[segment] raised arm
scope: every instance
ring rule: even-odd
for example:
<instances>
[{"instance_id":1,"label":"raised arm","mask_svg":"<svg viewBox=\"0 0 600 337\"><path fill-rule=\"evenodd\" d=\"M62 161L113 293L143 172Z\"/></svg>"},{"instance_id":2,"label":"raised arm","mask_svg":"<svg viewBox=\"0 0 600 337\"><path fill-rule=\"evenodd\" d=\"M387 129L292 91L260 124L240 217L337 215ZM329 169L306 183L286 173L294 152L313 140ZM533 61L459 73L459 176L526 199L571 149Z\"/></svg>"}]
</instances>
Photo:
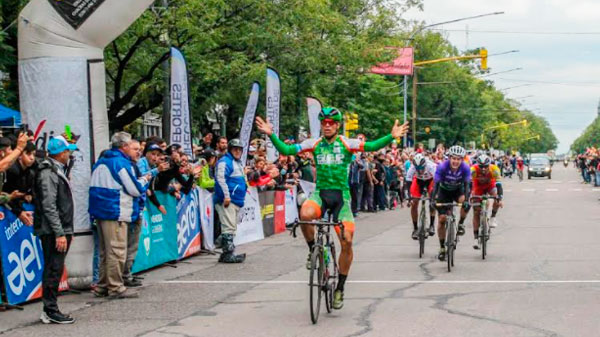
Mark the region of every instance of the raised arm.
<instances>
[{"instance_id":1,"label":"raised arm","mask_svg":"<svg viewBox=\"0 0 600 337\"><path fill-rule=\"evenodd\" d=\"M267 121L263 120L261 117L257 116L256 119L256 123L258 130L267 135L275 147L281 154L288 155L294 155L301 151L298 146L285 144L278 136L273 133L273 128L271 124Z\"/></svg>"}]
</instances>

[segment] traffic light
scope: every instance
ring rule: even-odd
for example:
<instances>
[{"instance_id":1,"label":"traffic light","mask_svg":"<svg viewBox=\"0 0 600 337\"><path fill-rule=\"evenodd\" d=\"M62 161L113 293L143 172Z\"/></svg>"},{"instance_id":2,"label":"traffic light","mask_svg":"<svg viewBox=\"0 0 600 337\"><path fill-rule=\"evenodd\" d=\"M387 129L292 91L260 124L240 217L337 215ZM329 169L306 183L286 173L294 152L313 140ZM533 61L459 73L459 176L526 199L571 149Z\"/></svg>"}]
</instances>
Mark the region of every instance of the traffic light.
<instances>
[{"instance_id":1,"label":"traffic light","mask_svg":"<svg viewBox=\"0 0 600 337\"><path fill-rule=\"evenodd\" d=\"M357 130L359 127L358 114L354 113L349 113L347 114L346 125L346 131L350 131Z\"/></svg>"},{"instance_id":2,"label":"traffic light","mask_svg":"<svg viewBox=\"0 0 600 337\"><path fill-rule=\"evenodd\" d=\"M487 63L488 51L484 48L483 47L480 51L481 63L481 69L483 70L487 70Z\"/></svg>"},{"instance_id":3,"label":"traffic light","mask_svg":"<svg viewBox=\"0 0 600 337\"><path fill-rule=\"evenodd\" d=\"M430 134L431 130L432 129L428 126L427 125L424 129L424 130L426 134Z\"/></svg>"}]
</instances>

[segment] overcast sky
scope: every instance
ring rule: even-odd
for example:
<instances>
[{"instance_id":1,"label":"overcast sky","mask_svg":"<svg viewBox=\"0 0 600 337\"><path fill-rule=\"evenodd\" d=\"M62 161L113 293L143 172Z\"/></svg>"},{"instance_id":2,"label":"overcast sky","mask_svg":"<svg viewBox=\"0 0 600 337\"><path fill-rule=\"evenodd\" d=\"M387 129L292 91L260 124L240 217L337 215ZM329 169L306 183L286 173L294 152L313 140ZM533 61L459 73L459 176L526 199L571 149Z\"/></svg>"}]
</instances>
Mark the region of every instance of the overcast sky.
<instances>
[{"instance_id":1,"label":"overcast sky","mask_svg":"<svg viewBox=\"0 0 600 337\"><path fill-rule=\"evenodd\" d=\"M506 12L501 15L491 16L435 27L442 30L446 37L461 51L469 48L486 47L491 54L514 50L521 52L488 58L488 66L492 73L521 67L522 70L491 76L497 89L501 89L526 84L530 85L504 91L508 96L521 102L522 106L547 119L560 142L557 152L566 152L571 144L596 116L600 94L600 1L574 0L478 0L424 0L424 11L412 10L404 14L405 19L424 20L428 24L499 11ZM467 40L466 26L469 30Z\"/></svg>"}]
</instances>

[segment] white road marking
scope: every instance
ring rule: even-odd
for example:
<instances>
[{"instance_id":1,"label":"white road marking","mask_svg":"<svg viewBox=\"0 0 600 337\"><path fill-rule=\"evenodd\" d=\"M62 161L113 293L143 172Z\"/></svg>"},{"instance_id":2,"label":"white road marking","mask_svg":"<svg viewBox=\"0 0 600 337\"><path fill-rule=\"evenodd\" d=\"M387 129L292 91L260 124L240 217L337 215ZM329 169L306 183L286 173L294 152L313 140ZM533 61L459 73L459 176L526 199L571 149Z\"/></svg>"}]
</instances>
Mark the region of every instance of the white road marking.
<instances>
[{"instance_id":1,"label":"white road marking","mask_svg":"<svg viewBox=\"0 0 600 337\"><path fill-rule=\"evenodd\" d=\"M504 192L512 192L512 189L505 189Z\"/></svg>"},{"instance_id":2,"label":"white road marking","mask_svg":"<svg viewBox=\"0 0 600 337\"><path fill-rule=\"evenodd\" d=\"M560 191L558 189L552 188L547 188L546 191L553 192Z\"/></svg>"},{"instance_id":3,"label":"white road marking","mask_svg":"<svg viewBox=\"0 0 600 337\"><path fill-rule=\"evenodd\" d=\"M595 192L599 192L600 190L600 188L593 188L592 191Z\"/></svg>"},{"instance_id":4,"label":"white road marking","mask_svg":"<svg viewBox=\"0 0 600 337\"><path fill-rule=\"evenodd\" d=\"M570 181L568 182L570 183L578 183L578 181L572 180Z\"/></svg>"},{"instance_id":5,"label":"white road marking","mask_svg":"<svg viewBox=\"0 0 600 337\"><path fill-rule=\"evenodd\" d=\"M366 284L599 284L600 280L349 280L345 283ZM161 284L307 284L307 280L196 280L180 281L174 280L172 281L162 281Z\"/></svg>"},{"instance_id":6,"label":"white road marking","mask_svg":"<svg viewBox=\"0 0 600 337\"><path fill-rule=\"evenodd\" d=\"M560 184L563 182L561 181L554 181L552 183L556 184Z\"/></svg>"},{"instance_id":7,"label":"white road marking","mask_svg":"<svg viewBox=\"0 0 600 337\"><path fill-rule=\"evenodd\" d=\"M536 190L532 188L525 188L527 189L522 189L522 191L527 192L533 192Z\"/></svg>"},{"instance_id":8,"label":"white road marking","mask_svg":"<svg viewBox=\"0 0 600 337\"><path fill-rule=\"evenodd\" d=\"M582 191L582 189L580 188L576 188L574 189L569 190L571 191Z\"/></svg>"}]
</instances>

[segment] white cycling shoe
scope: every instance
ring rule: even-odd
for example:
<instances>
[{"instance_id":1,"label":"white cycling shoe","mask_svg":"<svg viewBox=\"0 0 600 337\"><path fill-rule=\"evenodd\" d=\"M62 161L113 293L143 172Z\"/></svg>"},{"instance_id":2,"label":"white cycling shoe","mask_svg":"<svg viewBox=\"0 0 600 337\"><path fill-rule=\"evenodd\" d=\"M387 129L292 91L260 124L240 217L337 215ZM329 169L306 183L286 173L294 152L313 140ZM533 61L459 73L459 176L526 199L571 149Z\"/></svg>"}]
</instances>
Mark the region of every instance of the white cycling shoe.
<instances>
[{"instance_id":1,"label":"white cycling shoe","mask_svg":"<svg viewBox=\"0 0 600 337\"><path fill-rule=\"evenodd\" d=\"M497 221L495 217L491 217L489 221L489 227L492 228L497 228L497 224L498 225Z\"/></svg>"},{"instance_id":2,"label":"white cycling shoe","mask_svg":"<svg viewBox=\"0 0 600 337\"><path fill-rule=\"evenodd\" d=\"M473 248L477 250L480 249L479 244L479 239L475 238L477 239L474 239Z\"/></svg>"}]
</instances>

